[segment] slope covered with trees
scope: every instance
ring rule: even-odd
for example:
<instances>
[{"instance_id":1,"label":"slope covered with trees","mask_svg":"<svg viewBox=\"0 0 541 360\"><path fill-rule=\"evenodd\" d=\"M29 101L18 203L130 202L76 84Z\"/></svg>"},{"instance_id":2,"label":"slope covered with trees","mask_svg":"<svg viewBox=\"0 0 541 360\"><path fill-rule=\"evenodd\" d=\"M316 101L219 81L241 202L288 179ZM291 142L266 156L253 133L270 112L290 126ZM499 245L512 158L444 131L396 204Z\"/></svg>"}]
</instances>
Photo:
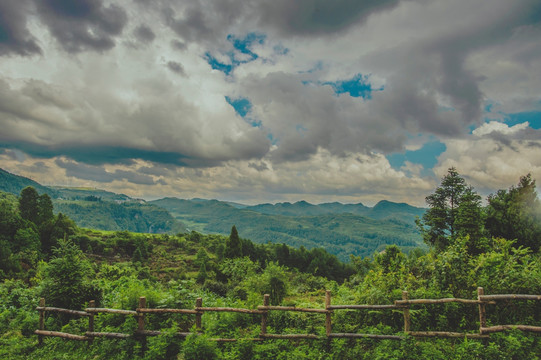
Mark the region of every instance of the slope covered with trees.
<instances>
[{"instance_id":1,"label":"slope covered with trees","mask_svg":"<svg viewBox=\"0 0 541 360\"><path fill-rule=\"evenodd\" d=\"M314 205L304 202L289 204L264 205L242 208L215 200L185 200L173 198L164 198L150 203L166 208L176 218L184 223L190 229L206 233L228 234L231 224L236 224L243 235L259 243L284 243L296 247L303 246L308 249L322 247L336 255L343 261L348 261L350 254L363 257L372 255L376 251L381 251L388 245L395 244L407 251L422 245L422 239L414 223L415 214L421 215L425 209L415 208L405 204L396 204L388 202L382 202L373 208L367 208L361 205L331 204ZM352 212L357 208L366 208L365 217ZM404 220L408 216L408 221Z\"/></svg>"}]
</instances>

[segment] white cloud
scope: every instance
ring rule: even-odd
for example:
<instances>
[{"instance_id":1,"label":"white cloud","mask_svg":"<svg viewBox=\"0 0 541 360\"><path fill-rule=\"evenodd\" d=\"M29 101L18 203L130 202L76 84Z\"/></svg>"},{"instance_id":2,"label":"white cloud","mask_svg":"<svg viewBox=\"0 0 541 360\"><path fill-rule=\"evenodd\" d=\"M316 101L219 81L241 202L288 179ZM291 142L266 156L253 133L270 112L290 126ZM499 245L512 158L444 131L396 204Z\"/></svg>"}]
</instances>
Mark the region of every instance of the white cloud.
<instances>
[{"instance_id":1,"label":"white cloud","mask_svg":"<svg viewBox=\"0 0 541 360\"><path fill-rule=\"evenodd\" d=\"M446 140L447 149L439 158L439 163L434 170L439 176L443 176L449 167L456 167L460 174L464 175L470 184L486 194L494 192L499 189L505 189L517 183L520 177L530 173L534 179L541 179L541 158L539 154L541 150L541 138L538 130L529 129L523 139L510 136L503 142L501 138L476 135L490 134L497 130L502 134L513 135L517 132L511 129L521 130L527 128L523 123L510 128L492 127L489 132L483 125L475 135L462 139Z\"/></svg>"},{"instance_id":2,"label":"white cloud","mask_svg":"<svg viewBox=\"0 0 541 360\"><path fill-rule=\"evenodd\" d=\"M530 127L528 122L521 123L510 127L506 124L495 121L490 122L486 123L481 126L473 131L472 133L477 136L481 136L486 135L493 133L499 133L505 135L510 135L515 134Z\"/></svg>"}]
</instances>

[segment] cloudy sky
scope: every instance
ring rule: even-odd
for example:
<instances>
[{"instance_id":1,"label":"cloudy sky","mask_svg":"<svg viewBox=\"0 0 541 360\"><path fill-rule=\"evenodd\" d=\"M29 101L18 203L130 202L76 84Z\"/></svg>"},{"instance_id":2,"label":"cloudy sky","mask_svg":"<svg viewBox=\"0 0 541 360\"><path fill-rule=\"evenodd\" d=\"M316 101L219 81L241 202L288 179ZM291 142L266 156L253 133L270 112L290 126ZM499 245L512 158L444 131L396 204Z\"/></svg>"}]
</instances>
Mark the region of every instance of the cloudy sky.
<instances>
[{"instance_id":1,"label":"cloudy sky","mask_svg":"<svg viewBox=\"0 0 541 360\"><path fill-rule=\"evenodd\" d=\"M382 199L424 205L424 197L432 192L449 167L454 166L482 195L512 186L527 172L541 182L541 2L537 0L253 0L77 0L1 0L0 5L0 168L51 185L90 186L148 199L167 196L213 198L250 203L306 200L315 203L331 201L374 203Z\"/></svg>"}]
</instances>

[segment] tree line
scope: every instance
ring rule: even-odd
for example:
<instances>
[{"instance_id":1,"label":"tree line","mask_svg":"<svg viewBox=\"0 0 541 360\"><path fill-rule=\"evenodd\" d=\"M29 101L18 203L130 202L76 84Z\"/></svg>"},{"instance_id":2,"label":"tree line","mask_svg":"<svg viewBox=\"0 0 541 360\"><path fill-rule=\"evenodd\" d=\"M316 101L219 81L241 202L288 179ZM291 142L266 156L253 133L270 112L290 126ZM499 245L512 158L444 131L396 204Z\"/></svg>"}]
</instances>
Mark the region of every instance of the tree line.
<instances>
[{"instance_id":1,"label":"tree line","mask_svg":"<svg viewBox=\"0 0 541 360\"><path fill-rule=\"evenodd\" d=\"M507 190L500 190L488 196L486 206L482 206L482 198L459 174L455 168L450 168L433 194L426 197L426 202L429 208L421 218L416 221L426 243L437 251L444 250L460 238L466 238L469 254L480 254L490 249L493 245L493 238L503 238L514 241L514 247L530 248L532 252L538 252L541 244L541 204L537 195L535 181L530 174L521 177L518 185L511 187Z\"/></svg>"}]
</instances>

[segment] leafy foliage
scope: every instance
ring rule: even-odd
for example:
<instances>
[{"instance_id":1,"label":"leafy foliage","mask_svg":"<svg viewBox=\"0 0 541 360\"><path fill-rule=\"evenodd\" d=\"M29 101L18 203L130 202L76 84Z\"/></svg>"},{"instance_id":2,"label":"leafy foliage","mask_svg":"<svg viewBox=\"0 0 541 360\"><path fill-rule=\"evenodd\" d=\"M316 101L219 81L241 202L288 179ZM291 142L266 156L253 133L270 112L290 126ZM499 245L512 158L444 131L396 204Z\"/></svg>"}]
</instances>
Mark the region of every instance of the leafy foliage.
<instances>
[{"instance_id":1,"label":"leafy foliage","mask_svg":"<svg viewBox=\"0 0 541 360\"><path fill-rule=\"evenodd\" d=\"M536 337L516 331L494 334L486 342L464 339L434 339L420 340L408 337L400 341L362 339L321 341L317 340L301 341L272 340L256 342L246 340L259 336L261 318L248 314L204 313L202 334L182 339L176 333L193 331L193 318L188 315L145 315L145 329L161 331L163 335L149 338L144 346L135 337L127 340L95 339L91 346L55 338L46 338L42 347L37 347L33 332L39 323L35 307L40 296L45 296L48 305L80 309L90 300L98 300L102 307L132 310L137 308L140 295L147 297L147 306L155 308L193 308L196 298L203 297L204 306L254 308L261 304L263 294L271 294L271 303L323 309L325 289L332 290L334 304L392 304L406 289L412 298L434 298L457 297L475 299L477 286L484 287L486 293L541 293L541 255L528 239L529 233L516 224L527 225L535 231L537 224L536 215L535 183L526 176L518 186L494 195L487 208L480 207L478 195L465 183L461 195L443 203L449 211L445 217L454 228L444 228L445 246L413 250L407 254L399 246L391 245L366 258L352 256L348 265L321 248L294 248L283 243L257 244L232 231L230 236L201 234L194 231L175 235L139 234L123 231L108 232L77 228L65 215L56 215L34 222L21 217L17 197L0 193L0 256L3 280L0 284L0 357L12 359L89 359L104 358L127 359L449 359L537 359L541 351L541 344ZM411 305L412 331L476 332L479 327L477 305L451 303L430 305ZM333 314L333 332L396 334L402 332L403 318L402 312L385 310L363 311L335 310ZM487 315L488 325L523 323L541 327L541 302L519 301L492 304ZM269 333L296 334L300 333L325 334L324 318L315 314L272 311L268 316ZM94 324L97 331L133 333L138 326L135 317L100 313ZM89 320L48 316L45 324L48 330L85 333ZM506 237L490 237L475 219L487 213L486 229L493 234L499 229L507 230ZM42 242L48 236L55 240L50 257ZM217 337L238 338L239 342L219 344L211 340ZM228 247L238 248L237 256L224 256ZM462 186L461 180L453 179L452 186ZM34 206L40 208L39 194ZM239 246L231 246L231 237Z\"/></svg>"},{"instance_id":2,"label":"leafy foliage","mask_svg":"<svg viewBox=\"0 0 541 360\"><path fill-rule=\"evenodd\" d=\"M60 240L58 248L53 249L54 258L43 268L42 296L53 306L70 309L81 309L85 302L91 299L99 300L101 297L99 291L91 282L93 273L91 265L84 256L81 250L69 241Z\"/></svg>"}]
</instances>

